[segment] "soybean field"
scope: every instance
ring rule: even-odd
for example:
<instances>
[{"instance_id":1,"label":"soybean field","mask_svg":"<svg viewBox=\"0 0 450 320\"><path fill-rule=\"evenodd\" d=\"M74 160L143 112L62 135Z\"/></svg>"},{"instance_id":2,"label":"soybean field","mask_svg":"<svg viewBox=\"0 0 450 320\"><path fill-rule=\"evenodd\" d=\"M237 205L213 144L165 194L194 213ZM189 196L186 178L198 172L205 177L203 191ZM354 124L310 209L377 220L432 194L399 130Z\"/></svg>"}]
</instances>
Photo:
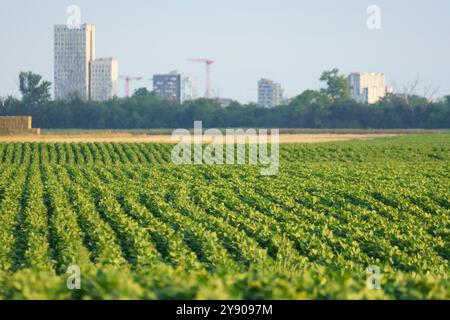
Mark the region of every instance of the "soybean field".
<instances>
[{"instance_id":1,"label":"soybean field","mask_svg":"<svg viewBox=\"0 0 450 320\"><path fill-rule=\"evenodd\" d=\"M176 165L171 162L172 145L140 143L0 143L0 299L449 299L450 213L450 133L385 138L363 141L280 145L280 172L273 176L262 176L257 165ZM80 288L68 288L71 266L80 269ZM375 274L379 287L370 286Z\"/></svg>"}]
</instances>

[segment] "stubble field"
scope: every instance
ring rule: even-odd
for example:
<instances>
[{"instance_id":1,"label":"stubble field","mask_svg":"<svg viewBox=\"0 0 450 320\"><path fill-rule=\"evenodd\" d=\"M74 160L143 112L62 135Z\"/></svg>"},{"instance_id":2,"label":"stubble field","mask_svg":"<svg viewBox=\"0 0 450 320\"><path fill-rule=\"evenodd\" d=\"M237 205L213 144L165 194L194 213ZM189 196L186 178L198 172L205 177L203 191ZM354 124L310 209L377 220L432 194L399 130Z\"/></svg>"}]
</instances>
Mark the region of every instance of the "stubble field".
<instances>
[{"instance_id":1,"label":"stubble field","mask_svg":"<svg viewBox=\"0 0 450 320\"><path fill-rule=\"evenodd\" d=\"M172 144L177 143L177 140L172 140L172 136L167 134L150 134L123 132L97 132L87 131L78 133L47 133L40 135L0 135L0 141L5 143L14 142L30 143L34 142L41 143L94 143L98 142L113 143L155 143ZM292 134L280 134L279 139L280 143L318 143L338 141L363 140L370 140L375 138L392 137L397 134L391 133L348 133L344 134L338 133L294 133ZM204 138L204 143L210 143L214 137Z\"/></svg>"}]
</instances>

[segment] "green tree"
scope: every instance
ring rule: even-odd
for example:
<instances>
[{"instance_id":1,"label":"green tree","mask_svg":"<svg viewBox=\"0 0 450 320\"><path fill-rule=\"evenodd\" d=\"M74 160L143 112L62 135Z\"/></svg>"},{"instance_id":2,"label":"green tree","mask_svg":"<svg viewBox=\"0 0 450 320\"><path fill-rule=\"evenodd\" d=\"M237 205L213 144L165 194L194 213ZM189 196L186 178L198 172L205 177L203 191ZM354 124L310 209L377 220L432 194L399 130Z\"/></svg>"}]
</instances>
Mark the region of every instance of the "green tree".
<instances>
[{"instance_id":1,"label":"green tree","mask_svg":"<svg viewBox=\"0 0 450 320\"><path fill-rule=\"evenodd\" d=\"M147 88L143 87L141 88L136 89L132 97L135 98L144 100L145 99L150 98L154 98L155 96L155 94L154 93L149 91Z\"/></svg>"},{"instance_id":2,"label":"green tree","mask_svg":"<svg viewBox=\"0 0 450 320\"><path fill-rule=\"evenodd\" d=\"M328 95L323 92L319 91L309 90L305 90L303 93L294 98L294 100L289 104L292 105L301 105L308 106L313 104L317 104L327 106L331 105L332 101Z\"/></svg>"},{"instance_id":3,"label":"green tree","mask_svg":"<svg viewBox=\"0 0 450 320\"><path fill-rule=\"evenodd\" d=\"M444 95L444 99L445 103L446 103L450 105L450 95L446 95L445 97Z\"/></svg>"},{"instance_id":4,"label":"green tree","mask_svg":"<svg viewBox=\"0 0 450 320\"><path fill-rule=\"evenodd\" d=\"M326 94L334 100L345 100L349 99L350 95L350 89L349 85L348 80L345 76L339 75L339 71L336 67L335 69L328 71L323 72L322 76L320 77L320 81L325 82L327 86L325 89L322 89L322 92Z\"/></svg>"},{"instance_id":5,"label":"green tree","mask_svg":"<svg viewBox=\"0 0 450 320\"><path fill-rule=\"evenodd\" d=\"M51 89L51 83L47 81L44 81L40 75L29 72L21 72L19 76L19 88L22 95L22 102L27 106L34 106L41 105L51 100L50 87Z\"/></svg>"}]
</instances>

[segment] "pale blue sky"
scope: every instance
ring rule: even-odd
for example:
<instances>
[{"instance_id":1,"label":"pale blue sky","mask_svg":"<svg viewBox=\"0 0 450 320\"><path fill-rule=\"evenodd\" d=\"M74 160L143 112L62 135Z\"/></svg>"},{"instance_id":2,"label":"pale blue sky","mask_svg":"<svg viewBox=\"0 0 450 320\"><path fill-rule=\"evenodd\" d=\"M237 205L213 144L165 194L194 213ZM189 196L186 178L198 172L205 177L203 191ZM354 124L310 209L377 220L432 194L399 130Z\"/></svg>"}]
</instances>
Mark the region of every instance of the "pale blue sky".
<instances>
[{"instance_id":1,"label":"pale blue sky","mask_svg":"<svg viewBox=\"0 0 450 320\"><path fill-rule=\"evenodd\" d=\"M419 76L422 83L440 85L439 95L450 94L450 0L421 1L417 0L318 0L312 1L290 0L160 0L96 1L78 0L3 0L0 5L0 95L18 94L17 76L20 70L33 70L53 82L53 26L67 21L66 7L75 3L82 9L82 22L95 24L97 31L97 57L113 56L119 60L120 74L140 75L149 78L155 73L161 73L176 69L190 74L198 79L199 93L204 93L204 69L202 65L188 63L186 59L192 57L207 57L218 61L213 67L212 80L216 94L246 102L256 100L256 84L259 78L266 77L282 83L288 95L295 95L306 89L317 89L320 85L318 78L323 70L337 67L344 73L355 71L385 72L389 84L395 82L399 87ZM382 30L371 31L366 28L366 8L374 3L382 8ZM139 86L151 86L151 82L142 82ZM123 93L122 81L119 92Z\"/></svg>"}]
</instances>

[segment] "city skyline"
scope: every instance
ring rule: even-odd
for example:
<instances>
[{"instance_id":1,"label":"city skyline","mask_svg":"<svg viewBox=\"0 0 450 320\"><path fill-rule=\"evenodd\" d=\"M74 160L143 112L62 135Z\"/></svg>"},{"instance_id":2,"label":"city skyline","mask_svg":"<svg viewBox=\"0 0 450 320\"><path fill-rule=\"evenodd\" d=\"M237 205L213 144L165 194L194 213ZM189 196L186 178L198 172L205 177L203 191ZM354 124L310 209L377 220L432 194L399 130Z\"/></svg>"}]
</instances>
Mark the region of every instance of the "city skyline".
<instances>
[{"instance_id":1,"label":"city skyline","mask_svg":"<svg viewBox=\"0 0 450 320\"><path fill-rule=\"evenodd\" d=\"M73 96L77 96L84 100L103 101L111 100L119 94L117 90L119 74L118 61L112 57L108 58L96 58L96 46L95 25L84 24L79 26L63 25L55 25L54 30L54 96L55 100L66 100Z\"/></svg>"},{"instance_id":2,"label":"city skyline","mask_svg":"<svg viewBox=\"0 0 450 320\"><path fill-rule=\"evenodd\" d=\"M395 4L384 1L376 1L382 10L381 30L369 30L366 25L368 1L349 1L339 5L326 1L319 1L315 4L299 4L292 1L281 1L282 5L262 1L258 2L250 1L238 7L236 2L208 4L204 1L193 1L188 5L179 1L171 1L167 4L140 2L135 6L92 4L86 1L78 1L81 11L82 22L96 25L98 51L104 56L114 56L121 64L121 75L128 74L142 76L147 80L134 84L133 89L143 86L151 88L150 78L154 75L176 69L194 76L202 93L204 84L204 67L186 62L189 57L208 57L218 62L212 67L212 85L215 96L220 91L220 97L231 98L244 103L256 100L255 87L259 78L269 78L281 83L289 96L296 95L307 89L320 88L319 78L322 71L336 67L345 75L355 72L381 72L387 75L387 84L401 86L419 77L423 84L440 86L438 97L450 93L450 65L445 63L445 57L450 55L450 44L442 39L442 34L450 28L450 22L444 19L450 4L440 1L431 6L420 1L400 1ZM0 85L0 96L18 95L17 77L19 72L30 70L53 82L52 27L56 24L64 23L68 17L66 10L71 3L67 1L56 4L44 1L23 6L23 0L9 4L8 12L0 13L1 21L10 26L13 19L21 23L12 32L7 28L0 31L0 39L11 48L2 54ZM123 80L119 84L119 95L123 96Z\"/></svg>"}]
</instances>

